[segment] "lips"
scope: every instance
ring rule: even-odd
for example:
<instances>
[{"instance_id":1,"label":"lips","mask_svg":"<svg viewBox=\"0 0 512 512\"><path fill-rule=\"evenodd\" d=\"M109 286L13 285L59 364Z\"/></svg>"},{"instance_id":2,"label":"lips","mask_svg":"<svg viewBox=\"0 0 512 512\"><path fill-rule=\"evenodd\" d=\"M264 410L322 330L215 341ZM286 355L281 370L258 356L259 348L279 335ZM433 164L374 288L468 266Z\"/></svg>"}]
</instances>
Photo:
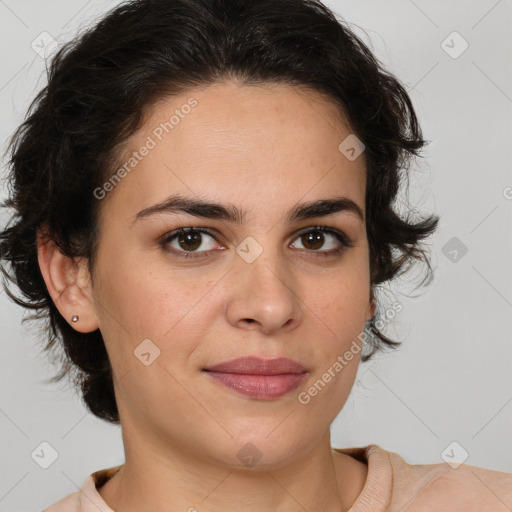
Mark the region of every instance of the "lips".
<instances>
[{"instance_id":1,"label":"lips","mask_svg":"<svg viewBox=\"0 0 512 512\"><path fill-rule=\"evenodd\" d=\"M253 357L243 357L205 368L204 371L216 382L241 394L257 400L269 400L276 399L289 393L300 385L308 375L308 370L297 362L287 358L280 358L269 360Z\"/></svg>"},{"instance_id":2,"label":"lips","mask_svg":"<svg viewBox=\"0 0 512 512\"><path fill-rule=\"evenodd\" d=\"M307 372L307 369L297 362L287 358L279 358L267 360L252 356L250 357L243 357L224 362L205 368L205 371L240 374L251 375L266 375L268 376L286 374L299 374Z\"/></svg>"}]
</instances>

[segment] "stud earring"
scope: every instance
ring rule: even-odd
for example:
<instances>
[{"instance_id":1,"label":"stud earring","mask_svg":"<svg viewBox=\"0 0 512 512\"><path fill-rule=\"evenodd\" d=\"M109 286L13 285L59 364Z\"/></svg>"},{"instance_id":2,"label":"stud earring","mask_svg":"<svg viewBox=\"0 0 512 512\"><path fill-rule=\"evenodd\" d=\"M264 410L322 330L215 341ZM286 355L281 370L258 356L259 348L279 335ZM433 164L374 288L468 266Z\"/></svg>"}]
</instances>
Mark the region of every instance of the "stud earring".
<instances>
[{"instance_id":1,"label":"stud earring","mask_svg":"<svg viewBox=\"0 0 512 512\"><path fill-rule=\"evenodd\" d=\"M73 315L71 320L73 321L71 322L77 322L79 318L79 316L77 315Z\"/></svg>"}]
</instances>

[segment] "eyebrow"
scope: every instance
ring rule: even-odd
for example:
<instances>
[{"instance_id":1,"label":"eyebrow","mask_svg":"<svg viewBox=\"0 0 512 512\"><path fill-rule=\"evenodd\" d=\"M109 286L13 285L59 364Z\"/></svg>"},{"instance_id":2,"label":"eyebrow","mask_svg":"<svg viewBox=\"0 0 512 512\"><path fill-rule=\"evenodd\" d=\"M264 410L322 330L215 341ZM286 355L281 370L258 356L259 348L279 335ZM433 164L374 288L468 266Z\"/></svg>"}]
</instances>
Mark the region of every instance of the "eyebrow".
<instances>
[{"instance_id":1,"label":"eyebrow","mask_svg":"<svg viewBox=\"0 0 512 512\"><path fill-rule=\"evenodd\" d=\"M246 220L246 213L232 204L225 205L200 199L176 195L172 195L164 201L141 210L135 216L131 226L138 220L160 213L183 213L202 218L225 220L242 225ZM284 221L288 223L311 218L327 216L343 212L354 214L363 222L365 221L363 211L352 199L345 197L334 197L336 198L322 199L296 205L288 211Z\"/></svg>"}]
</instances>

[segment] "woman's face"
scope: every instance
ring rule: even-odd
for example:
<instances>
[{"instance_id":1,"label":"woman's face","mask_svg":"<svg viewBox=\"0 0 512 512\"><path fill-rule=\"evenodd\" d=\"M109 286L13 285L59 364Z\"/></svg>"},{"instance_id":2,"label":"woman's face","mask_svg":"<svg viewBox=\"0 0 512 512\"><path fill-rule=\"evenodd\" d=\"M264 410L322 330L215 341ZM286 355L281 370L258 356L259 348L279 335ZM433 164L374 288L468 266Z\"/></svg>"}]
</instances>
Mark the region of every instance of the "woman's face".
<instances>
[{"instance_id":1,"label":"woman's face","mask_svg":"<svg viewBox=\"0 0 512 512\"><path fill-rule=\"evenodd\" d=\"M279 465L305 453L324 436L350 394L360 357L358 336L374 311L371 304L368 249L364 219L349 209L324 209L311 216L288 221L296 209L322 200L349 199L365 214L365 153L354 159L354 152L338 146L351 134L334 105L317 94L283 85L243 86L228 82L188 92L155 104L143 127L131 138L116 170L126 164L116 186L109 185L101 206L99 246L93 284L94 309L113 367L116 393L127 453L146 450L159 457L178 452L233 466L242 466L247 455L262 465ZM204 369L246 355L264 359L289 358L308 370L301 376L248 377L240 383L245 393L226 385ZM226 211L245 215L242 222L217 216L221 209L193 208L194 214L170 208L147 210L172 198L220 204ZM191 231L189 235L171 235L180 228L204 229L209 232ZM339 233L350 240L353 247L346 247L333 233ZM252 385L259 378L264 389ZM298 386L285 392L291 382ZM351 350L352 359L343 355Z\"/></svg>"}]
</instances>

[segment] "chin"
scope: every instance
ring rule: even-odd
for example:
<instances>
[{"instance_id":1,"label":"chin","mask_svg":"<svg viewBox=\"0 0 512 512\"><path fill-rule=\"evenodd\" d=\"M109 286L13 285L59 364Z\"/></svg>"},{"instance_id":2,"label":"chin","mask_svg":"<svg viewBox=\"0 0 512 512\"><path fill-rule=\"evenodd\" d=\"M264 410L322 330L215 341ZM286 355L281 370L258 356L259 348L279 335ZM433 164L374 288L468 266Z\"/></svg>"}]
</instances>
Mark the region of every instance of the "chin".
<instances>
[{"instance_id":1,"label":"chin","mask_svg":"<svg viewBox=\"0 0 512 512\"><path fill-rule=\"evenodd\" d=\"M285 429L278 435L272 432L283 418L278 421L274 421L272 429L264 428L251 435L234 435L233 438L214 445L216 453L210 452L212 458L233 470L245 469L250 470L275 470L286 466L291 463L310 447L315 444L302 437L298 439L291 437Z\"/></svg>"}]
</instances>

